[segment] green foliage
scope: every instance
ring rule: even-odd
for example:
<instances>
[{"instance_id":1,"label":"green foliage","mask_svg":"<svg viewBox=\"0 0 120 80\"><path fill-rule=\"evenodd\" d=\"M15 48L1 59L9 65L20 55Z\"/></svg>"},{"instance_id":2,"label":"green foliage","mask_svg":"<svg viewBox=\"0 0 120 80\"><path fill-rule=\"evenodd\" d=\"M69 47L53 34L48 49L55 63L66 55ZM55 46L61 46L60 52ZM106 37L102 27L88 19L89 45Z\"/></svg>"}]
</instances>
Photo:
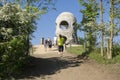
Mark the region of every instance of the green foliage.
<instances>
[{"instance_id":1,"label":"green foliage","mask_svg":"<svg viewBox=\"0 0 120 80\"><path fill-rule=\"evenodd\" d=\"M85 41L83 38L78 37L78 43L81 45L83 45Z\"/></svg>"},{"instance_id":2,"label":"green foliage","mask_svg":"<svg viewBox=\"0 0 120 80\"><path fill-rule=\"evenodd\" d=\"M8 78L13 75L15 74L19 74L18 73L22 67L23 63L24 65L26 61L25 62L26 57L24 53L25 52L25 48L24 41L23 39L15 38L11 40L11 41L3 43L0 44L0 54L1 52L0 57L0 67L1 65L0 69L0 73L1 71L0 77L4 79L7 78Z\"/></svg>"},{"instance_id":3,"label":"green foliage","mask_svg":"<svg viewBox=\"0 0 120 80\"><path fill-rule=\"evenodd\" d=\"M96 19L98 15L98 2L97 4L96 0L79 0L80 4L80 6L81 4L83 8L84 6L84 9L80 11L83 15L82 22L81 20L81 24L83 27L83 31L85 32L84 36L85 34L85 45L88 45L85 47L89 47L88 50L89 48L88 52L92 50L91 49L95 46L96 40L96 35L95 37L98 28L96 27L98 27L96 23Z\"/></svg>"},{"instance_id":4,"label":"green foliage","mask_svg":"<svg viewBox=\"0 0 120 80\"><path fill-rule=\"evenodd\" d=\"M37 9L43 12L46 12L53 9L54 10L56 10L55 6L55 2L58 0L8 0L10 1L7 0L6 2L13 3L20 4L22 8L26 8L26 7L30 9L27 9L31 11L31 7L32 8L39 8ZM3 5L4 3L5 2L2 3ZM32 9L32 10L33 10L34 9Z\"/></svg>"},{"instance_id":5,"label":"green foliage","mask_svg":"<svg viewBox=\"0 0 120 80\"><path fill-rule=\"evenodd\" d=\"M44 14L49 10L53 8L54 8L54 0L6 0L2 2L1 0L0 5L0 80L2 79L5 80L10 80L12 75L17 74L19 74L23 65L26 64L27 60L27 59L29 56L27 55L30 47L28 47L30 43L29 42L30 38L31 40L31 35L34 31L36 28L36 19L38 19L40 15Z\"/></svg>"},{"instance_id":6,"label":"green foliage","mask_svg":"<svg viewBox=\"0 0 120 80\"><path fill-rule=\"evenodd\" d=\"M28 35L26 34L31 34L34 30L35 29L34 22L34 21L37 16L37 15L36 13L38 12L34 13L35 14L31 13L33 14L28 13L26 9L22 9L21 10L20 5L14 4L7 4L5 5L4 5L0 11L0 23L1 21L0 26L0 32L1 30L0 37L1 37L0 40L2 41L11 40L9 39L13 37L12 36L22 35L24 34Z\"/></svg>"},{"instance_id":7,"label":"green foliage","mask_svg":"<svg viewBox=\"0 0 120 80\"><path fill-rule=\"evenodd\" d=\"M116 43L114 43L113 46L113 57L119 55L120 55L120 44Z\"/></svg>"},{"instance_id":8,"label":"green foliage","mask_svg":"<svg viewBox=\"0 0 120 80\"><path fill-rule=\"evenodd\" d=\"M114 13L115 13L114 17L118 19L120 19L120 7L119 3L120 5L120 0L115 0L114 5L114 11L115 9Z\"/></svg>"},{"instance_id":9,"label":"green foliage","mask_svg":"<svg viewBox=\"0 0 120 80\"><path fill-rule=\"evenodd\" d=\"M33 12L29 13L28 14L27 9L23 9L17 4L7 3L7 4L3 6L0 10L0 78L4 79L9 78L9 77L14 75L15 74L19 74L19 72L20 72L23 65L24 64L26 63L26 60L28 56L26 56L26 46L27 42L26 38L28 34L29 36L35 29L35 24L34 22L37 17L38 14L37 10L32 13Z\"/></svg>"}]
</instances>

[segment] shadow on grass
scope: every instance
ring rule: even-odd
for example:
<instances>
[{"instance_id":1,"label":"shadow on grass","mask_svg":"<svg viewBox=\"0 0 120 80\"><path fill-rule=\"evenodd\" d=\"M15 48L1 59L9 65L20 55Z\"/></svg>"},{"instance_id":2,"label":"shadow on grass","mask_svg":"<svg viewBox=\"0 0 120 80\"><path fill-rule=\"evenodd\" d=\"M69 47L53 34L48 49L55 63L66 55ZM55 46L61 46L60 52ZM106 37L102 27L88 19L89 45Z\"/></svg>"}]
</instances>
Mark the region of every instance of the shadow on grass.
<instances>
[{"instance_id":1,"label":"shadow on grass","mask_svg":"<svg viewBox=\"0 0 120 80\"><path fill-rule=\"evenodd\" d=\"M26 66L24 66L23 71L23 73L22 74L17 76L16 79L22 79L26 78L30 79L34 79L34 77L44 77L46 75L51 75L57 73L59 73L61 69L65 69L69 67L75 67L80 66L80 65L83 61L78 60L77 61L75 57L71 57L67 56L68 57L59 57L45 58L40 58L30 57L30 64Z\"/></svg>"},{"instance_id":2,"label":"shadow on grass","mask_svg":"<svg viewBox=\"0 0 120 80\"><path fill-rule=\"evenodd\" d=\"M88 60L88 56L90 53L86 51L87 52L84 52L81 54L77 56L77 60L78 59Z\"/></svg>"}]
</instances>

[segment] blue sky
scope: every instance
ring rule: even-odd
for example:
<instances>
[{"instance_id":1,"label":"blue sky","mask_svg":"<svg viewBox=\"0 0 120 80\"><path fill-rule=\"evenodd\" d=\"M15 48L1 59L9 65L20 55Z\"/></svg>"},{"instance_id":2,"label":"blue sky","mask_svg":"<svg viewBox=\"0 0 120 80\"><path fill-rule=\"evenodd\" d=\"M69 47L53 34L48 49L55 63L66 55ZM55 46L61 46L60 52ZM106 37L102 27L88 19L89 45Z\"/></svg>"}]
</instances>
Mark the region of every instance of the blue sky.
<instances>
[{"instance_id":1,"label":"blue sky","mask_svg":"<svg viewBox=\"0 0 120 80\"><path fill-rule=\"evenodd\" d=\"M55 23L55 21L58 15L63 12L69 12L73 13L73 14L76 18L76 19L79 24L82 18L82 14L80 12L81 7L78 2L78 0L57 0L57 4L56 2L55 6L57 10L55 11L56 10L52 10L45 14L41 16L39 20L37 22L37 29L33 34L33 36L35 36L31 41L31 42L33 45L40 44L40 40L43 36L45 39L49 37L49 38L53 39L53 38L55 34L55 26L56 28ZM78 32L78 35L81 37L83 37L83 33L82 32Z\"/></svg>"}]
</instances>

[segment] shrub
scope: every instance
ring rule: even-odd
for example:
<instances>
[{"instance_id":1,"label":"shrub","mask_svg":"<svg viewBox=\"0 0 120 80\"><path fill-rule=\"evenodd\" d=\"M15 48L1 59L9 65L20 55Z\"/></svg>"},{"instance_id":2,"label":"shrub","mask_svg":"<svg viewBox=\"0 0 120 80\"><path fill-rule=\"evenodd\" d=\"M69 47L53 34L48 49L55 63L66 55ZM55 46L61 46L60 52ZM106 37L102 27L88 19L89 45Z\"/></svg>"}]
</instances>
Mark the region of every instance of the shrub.
<instances>
[{"instance_id":1,"label":"shrub","mask_svg":"<svg viewBox=\"0 0 120 80\"><path fill-rule=\"evenodd\" d=\"M3 78L7 78L15 74L19 74L18 73L21 69L22 66L25 62L26 57L25 54L25 47L23 39L15 38L10 41L5 43L0 44L1 48L0 46L0 54L1 52L0 57L0 72L3 72L1 73L0 73L0 77Z\"/></svg>"},{"instance_id":2,"label":"shrub","mask_svg":"<svg viewBox=\"0 0 120 80\"><path fill-rule=\"evenodd\" d=\"M120 45L117 43L113 45L113 57L114 57L120 54Z\"/></svg>"}]
</instances>

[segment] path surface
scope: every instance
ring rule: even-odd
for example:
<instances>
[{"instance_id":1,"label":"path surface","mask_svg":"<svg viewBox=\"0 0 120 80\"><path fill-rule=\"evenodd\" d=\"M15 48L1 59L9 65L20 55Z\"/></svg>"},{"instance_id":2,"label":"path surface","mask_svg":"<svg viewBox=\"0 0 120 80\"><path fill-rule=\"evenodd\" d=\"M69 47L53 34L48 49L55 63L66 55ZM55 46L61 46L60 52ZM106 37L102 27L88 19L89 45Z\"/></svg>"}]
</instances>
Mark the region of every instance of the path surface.
<instances>
[{"instance_id":1,"label":"path surface","mask_svg":"<svg viewBox=\"0 0 120 80\"><path fill-rule=\"evenodd\" d=\"M108 65L107 66L98 64L93 61L89 60L90 59L85 60L81 59L77 59L76 56L65 52L64 56L62 57L60 57L60 54L57 54L57 50L56 48L52 48L52 49L45 52L44 47L45 46L43 46L37 45L39 46L35 46L36 51L32 54L33 58L31 60L31 66L27 67L24 72L26 72L18 79L21 80L120 80L120 64Z\"/></svg>"}]
</instances>

